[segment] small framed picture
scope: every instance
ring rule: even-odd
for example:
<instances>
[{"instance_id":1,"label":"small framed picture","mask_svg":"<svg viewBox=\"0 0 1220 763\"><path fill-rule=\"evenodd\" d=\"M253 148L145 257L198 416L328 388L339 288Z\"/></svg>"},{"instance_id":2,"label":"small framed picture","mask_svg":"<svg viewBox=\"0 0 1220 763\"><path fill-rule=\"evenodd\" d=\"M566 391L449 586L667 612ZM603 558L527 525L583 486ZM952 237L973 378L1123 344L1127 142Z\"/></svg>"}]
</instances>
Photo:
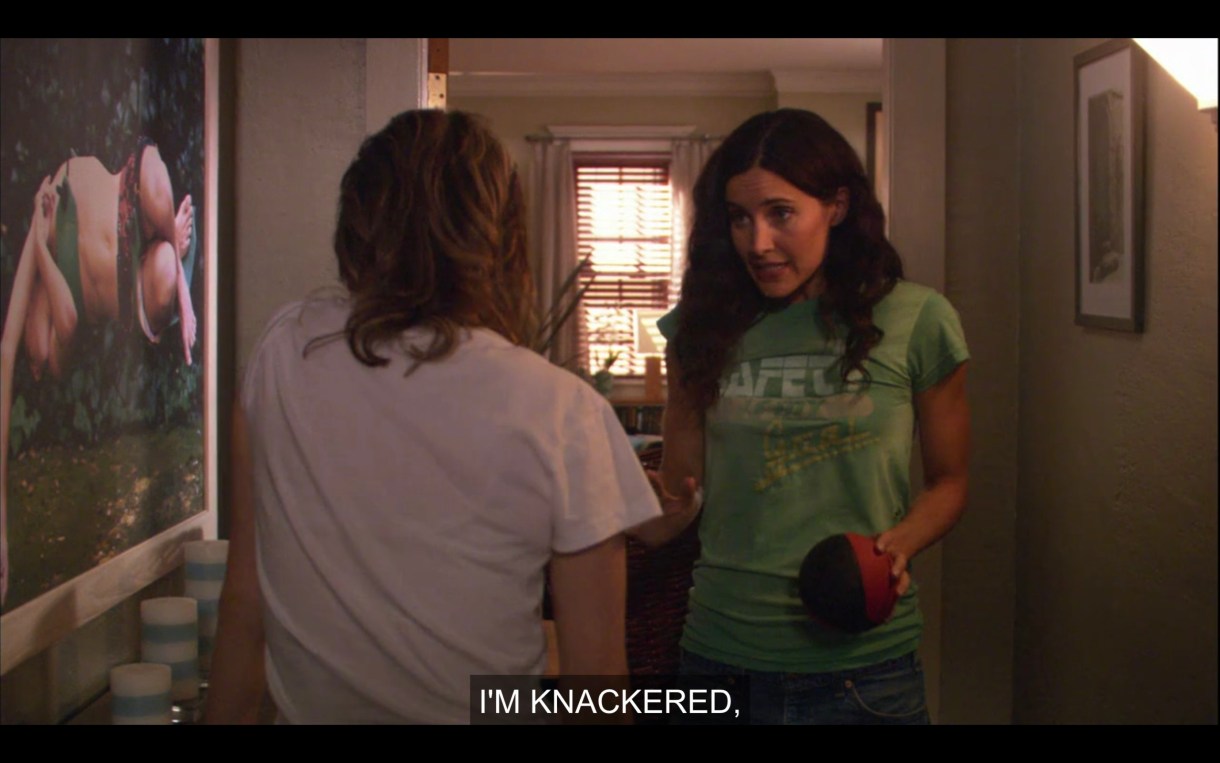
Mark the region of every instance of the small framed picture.
<instances>
[{"instance_id":1,"label":"small framed picture","mask_svg":"<svg viewBox=\"0 0 1220 763\"><path fill-rule=\"evenodd\" d=\"M1144 249L1144 125L1146 56L1131 39L1116 39L1075 56L1076 260L1076 321L1077 325L1142 333L1144 325L1145 254Z\"/></svg>"}]
</instances>

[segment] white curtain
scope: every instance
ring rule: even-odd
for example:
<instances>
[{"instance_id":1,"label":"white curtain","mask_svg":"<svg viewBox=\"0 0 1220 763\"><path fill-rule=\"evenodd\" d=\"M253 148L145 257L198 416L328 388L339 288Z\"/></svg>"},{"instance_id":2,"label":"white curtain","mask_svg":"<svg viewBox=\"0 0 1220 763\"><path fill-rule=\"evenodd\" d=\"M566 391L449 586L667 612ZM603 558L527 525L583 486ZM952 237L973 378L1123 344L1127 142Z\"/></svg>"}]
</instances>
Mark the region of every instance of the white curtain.
<instances>
[{"instance_id":1,"label":"white curtain","mask_svg":"<svg viewBox=\"0 0 1220 763\"><path fill-rule=\"evenodd\" d=\"M533 152L530 176L530 204L531 226L528 233L531 244L533 267L540 315L546 315L559 294L561 285L578 262L576 247L576 191L570 144L567 140L540 140L532 144ZM578 324L581 317L579 309L564 326L553 344L549 357L554 363L566 364L576 356L578 345ZM577 358L582 368L584 360Z\"/></svg>"},{"instance_id":2,"label":"white curtain","mask_svg":"<svg viewBox=\"0 0 1220 763\"><path fill-rule=\"evenodd\" d=\"M686 261L686 248L694 214L693 187L708 158L715 149L718 142L706 137L693 139L675 140L673 144L670 171L672 194L674 229L671 239L672 247L670 289L670 303L675 304L679 298L681 279Z\"/></svg>"}]
</instances>

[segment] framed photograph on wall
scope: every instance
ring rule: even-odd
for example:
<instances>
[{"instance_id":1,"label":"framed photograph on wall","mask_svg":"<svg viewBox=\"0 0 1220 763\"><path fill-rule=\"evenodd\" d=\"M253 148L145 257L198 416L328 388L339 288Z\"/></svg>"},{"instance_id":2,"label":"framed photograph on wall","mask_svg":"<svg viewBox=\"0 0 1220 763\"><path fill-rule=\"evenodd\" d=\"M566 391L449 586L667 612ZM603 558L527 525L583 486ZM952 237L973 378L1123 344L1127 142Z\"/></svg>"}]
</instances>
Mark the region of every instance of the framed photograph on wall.
<instances>
[{"instance_id":1,"label":"framed photograph on wall","mask_svg":"<svg viewBox=\"0 0 1220 763\"><path fill-rule=\"evenodd\" d=\"M2 454L3 614L0 618L0 674L182 565L182 541L216 536L216 299L218 44L214 39L5 39L0 57L0 294L3 298Z\"/></svg>"},{"instance_id":2,"label":"framed photograph on wall","mask_svg":"<svg viewBox=\"0 0 1220 763\"><path fill-rule=\"evenodd\" d=\"M1076 266L1076 321L1078 325L1136 332L1143 332L1145 272L1144 229L1144 129L1146 56L1132 40L1119 38L1075 56Z\"/></svg>"}]
</instances>

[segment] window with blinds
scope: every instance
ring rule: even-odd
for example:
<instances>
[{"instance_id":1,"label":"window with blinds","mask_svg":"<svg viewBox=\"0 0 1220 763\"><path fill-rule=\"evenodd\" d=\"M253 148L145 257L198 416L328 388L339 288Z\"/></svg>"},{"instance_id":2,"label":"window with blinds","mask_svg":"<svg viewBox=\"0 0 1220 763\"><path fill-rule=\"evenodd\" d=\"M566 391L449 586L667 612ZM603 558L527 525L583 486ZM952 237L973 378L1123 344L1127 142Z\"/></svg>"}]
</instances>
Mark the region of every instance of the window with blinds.
<instances>
[{"instance_id":1,"label":"window with blinds","mask_svg":"<svg viewBox=\"0 0 1220 763\"><path fill-rule=\"evenodd\" d=\"M579 257L591 256L580 281L590 285L583 299L583 319L580 329L581 350L594 372L611 352L620 353L612 371L617 375L643 376L644 356L636 348L637 311L665 311L670 302L672 212L668 156L628 155L580 155L575 162L577 197L577 242Z\"/></svg>"}]
</instances>

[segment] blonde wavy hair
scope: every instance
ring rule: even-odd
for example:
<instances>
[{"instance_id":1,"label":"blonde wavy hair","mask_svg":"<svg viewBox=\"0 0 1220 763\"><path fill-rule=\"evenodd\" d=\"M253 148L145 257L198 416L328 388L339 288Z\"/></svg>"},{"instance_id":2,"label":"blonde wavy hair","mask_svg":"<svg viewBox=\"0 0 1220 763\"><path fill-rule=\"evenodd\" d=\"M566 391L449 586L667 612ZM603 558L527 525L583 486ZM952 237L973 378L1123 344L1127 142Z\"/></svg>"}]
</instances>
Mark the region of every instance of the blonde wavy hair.
<instances>
[{"instance_id":1,"label":"blonde wavy hair","mask_svg":"<svg viewBox=\"0 0 1220 763\"><path fill-rule=\"evenodd\" d=\"M533 291L528 265L522 192L518 175L505 149L478 117L462 112L415 110L396 115L384 129L366 139L342 179L334 246L341 280L350 293L351 311L343 333L354 357L369 367L389 363L378 351L385 343L401 341L404 330L419 326L433 328L433 338L427 346L406 345L404 349L417 363L445 358L454 348L459 328L481 326L495 331L517 345L525 342L534 322Z\"/></svg>"}]
</instances>

